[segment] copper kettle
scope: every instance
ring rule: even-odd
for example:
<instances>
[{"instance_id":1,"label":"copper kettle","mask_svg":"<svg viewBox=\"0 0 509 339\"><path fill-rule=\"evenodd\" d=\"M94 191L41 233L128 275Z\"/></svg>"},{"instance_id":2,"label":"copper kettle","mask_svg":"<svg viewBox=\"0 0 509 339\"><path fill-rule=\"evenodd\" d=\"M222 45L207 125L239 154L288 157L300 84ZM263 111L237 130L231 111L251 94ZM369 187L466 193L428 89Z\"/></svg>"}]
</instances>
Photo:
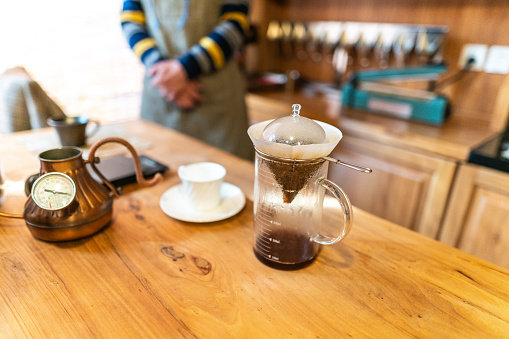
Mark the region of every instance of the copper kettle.
<instances>
[{"instance_id":1,"label":"copper kettle","mask_svg":"<svg viewBox=\"0 0 509 339\"><path fill-rule=\"evenodd\" d=\"M39 157L41 165L39 174L27 181L27 187L34 183L35 179L46 174L57 172L67 175L75 185L75 196L71 203L64 208L56 210L49 210L41 207L34 201L34 197L30 195L24 206L23 217L33 236L39 239L53 242L75 240L92 235L102 230L111 222L113 209L113 198L119 196L112 184L108 182L95 165L100 161L95 155L97 148L106 143L114 142L119 143L127 147L131 153L135 164L137 181L142 186L152 186L161 180L162 176L158 174L150 180L144 180L139 159L134 148L126 140L115 137L110 137L98 141L91 147L87 162L82 158L82 152L80 148L71 146L52 149L41 153ZM92 178L86 166L88 163L108 188Z\"/></svg>"}]
</instances>

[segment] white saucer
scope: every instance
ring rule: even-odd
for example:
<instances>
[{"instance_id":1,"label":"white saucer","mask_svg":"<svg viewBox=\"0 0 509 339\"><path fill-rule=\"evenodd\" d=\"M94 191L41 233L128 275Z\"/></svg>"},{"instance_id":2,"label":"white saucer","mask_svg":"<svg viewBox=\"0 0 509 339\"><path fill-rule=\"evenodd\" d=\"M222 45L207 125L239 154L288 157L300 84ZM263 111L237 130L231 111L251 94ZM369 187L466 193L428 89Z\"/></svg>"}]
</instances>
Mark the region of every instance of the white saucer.
<instances>
[{"instance_id":1,"label":"white saucer","mask_svg":"<svg viewBox=\"0 0 509 339\"><path fill-rule=\"evenodd\" d=\"M200 223L212 222L226 219L236 214L242 210L246 203L246 199L241 189L236 186L229 183L223 183L221 187L221 203L213 209L205 211L194 210L190 205L186 204L180 193L181 184L172 187L163 193L160 200L160 206L164 213L171 217L182 221Z\"/></svg>"}]
</instances>

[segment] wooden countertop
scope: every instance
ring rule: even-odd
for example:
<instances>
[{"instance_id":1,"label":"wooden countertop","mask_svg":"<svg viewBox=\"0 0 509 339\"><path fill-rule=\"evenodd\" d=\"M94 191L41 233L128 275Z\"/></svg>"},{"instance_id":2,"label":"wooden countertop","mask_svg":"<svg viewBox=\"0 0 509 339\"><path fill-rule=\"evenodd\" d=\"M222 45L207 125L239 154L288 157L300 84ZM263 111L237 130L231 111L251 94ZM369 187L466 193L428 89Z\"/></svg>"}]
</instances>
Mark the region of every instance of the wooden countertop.
<instances>
[{"instance_id":1,"label":"wooden countertop","mask_svg":"<svg viewBox=\"0 0 509 339\"><path fill-rule=\"evenodd\" d=\"M411 150L418 150L461 161L467 161L471 149L498 133L499 131L490 130L489 123L464 119L457 119L454 115L441 126L437 126L397 119L385 116L353 109L341 107L339 94L324 94L308 90L291 94L283 92L269 92L251 93L246 97L254 123L260 121L286 115L291 113L291 104L299 102L302 106L302 114L308 117L335 125L342 130L345 135L351 135Z\"/></svg>"},{"instance_id":2,"label":"wooden countertop","mask_svg":"<svg viewBox=\"0 0 509 339\"><path fill-rule=\"evenodd\" d=\"M48 243L34 239L22 219L0 218L0 332L4 338L34 337L125 338L155 337L188 338L269 338L413 337L444 338L509 337L509 270L500 267L356 209L352 231L344 242L323 248L315 262L309 267L296 271L279 271L263 265L253 255L253 193L254 165L166 128L146 122L132 121L121 124L127 140L131 137L150 142L139 151L171 166L162 183L150 188L134 187L114 202L114 220L108 228L91 238L64 243ZM215 161L225 166L228 172L225 180L241 188L247 197L247 205L239 214L229 219L209 224L195 224L178 221L166 216L159 207L159 199L166 190L180 182L175 172L180 165L198 161ZM26 135L44 137L48 130L0 136L0 166L6 181L21 181L39 169L38 157L21 142ZM26 197L12 188L2 196L0 208L3 212L20 213ZM338 220L330 213L340 207L327 207L324 227L332 227Z\"/></svg>"}]
</instances>

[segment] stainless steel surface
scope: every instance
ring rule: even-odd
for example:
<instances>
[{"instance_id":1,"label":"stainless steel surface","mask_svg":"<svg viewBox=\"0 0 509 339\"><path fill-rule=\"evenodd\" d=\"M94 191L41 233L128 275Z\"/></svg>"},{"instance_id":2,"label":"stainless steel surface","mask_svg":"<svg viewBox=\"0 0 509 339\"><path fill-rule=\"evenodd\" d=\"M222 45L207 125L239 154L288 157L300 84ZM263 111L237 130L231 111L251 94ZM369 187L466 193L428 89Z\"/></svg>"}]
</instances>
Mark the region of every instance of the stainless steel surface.
<instances>
[{"instance_id":1,"label":"stainless steel surface","mask_svg":"<svg viewBox=\"0 0 509 339\"><path fill-rule=\"evenodd\" d=\"M352 169L366 173L371 173L372 171L372 169L354 164L346 162L330 157L322 157L325 159L336 164L342 165Z\"/></svg>"},{"instance_id":2,"label":"stainless steel surface","mask_svg":"<svg viewBox=\"0 0 509 339\"><path fill-rule=\"evenodd\" d=\"M442 62L445 37L448 31L447 26L427 25L416 25L364 22L315 21L307 22L294 22L273 20L269 23L266 33L268 41L277 45L277 54L286 57L296 56L300 61L311 60L318 62L324 61L334 65L334 69L339 72L346 72L346 67L373 68L385 68L393 65L401 67L411 64L416 65L423 65L430 62L437 63ZM345 67L344 57L338 57L345 54L348 56Z\"/></svg>"}]
</instances>

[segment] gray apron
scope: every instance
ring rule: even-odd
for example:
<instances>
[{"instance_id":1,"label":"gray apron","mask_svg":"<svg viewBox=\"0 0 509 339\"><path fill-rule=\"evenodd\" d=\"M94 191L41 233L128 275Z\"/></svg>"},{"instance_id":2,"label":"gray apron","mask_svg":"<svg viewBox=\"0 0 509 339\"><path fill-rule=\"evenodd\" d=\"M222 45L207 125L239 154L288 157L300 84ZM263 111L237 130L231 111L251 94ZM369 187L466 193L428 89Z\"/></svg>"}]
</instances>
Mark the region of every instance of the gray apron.
<instances>
[{"instance_id":1,"label":"gray apron","mask_svg":"<svg viewBox=\"0 0 509 339\"><path fill-rule=\"evenodd\" d=\"M149 76L145 75L142 99L141 118L159 123L187 134L246 159L252 160L254 156L254 148L247 134L248 120L245 99L245 80L234 59L226 63L224 68L212 74L202 76L198 79L203 86L203 104L189 111L182 110L172 103L165 100L155 87L151 85ZM203 37L209 34L218 23L221 0L189 0L189 12L186 20L186 10L184 0L141 0L147 20L147 27L151 36L155 39L158 47L162 53L170 58L177 58L185 53ZM183 20L185 24L181 27Z\"/></svg>"}]
</instances>

